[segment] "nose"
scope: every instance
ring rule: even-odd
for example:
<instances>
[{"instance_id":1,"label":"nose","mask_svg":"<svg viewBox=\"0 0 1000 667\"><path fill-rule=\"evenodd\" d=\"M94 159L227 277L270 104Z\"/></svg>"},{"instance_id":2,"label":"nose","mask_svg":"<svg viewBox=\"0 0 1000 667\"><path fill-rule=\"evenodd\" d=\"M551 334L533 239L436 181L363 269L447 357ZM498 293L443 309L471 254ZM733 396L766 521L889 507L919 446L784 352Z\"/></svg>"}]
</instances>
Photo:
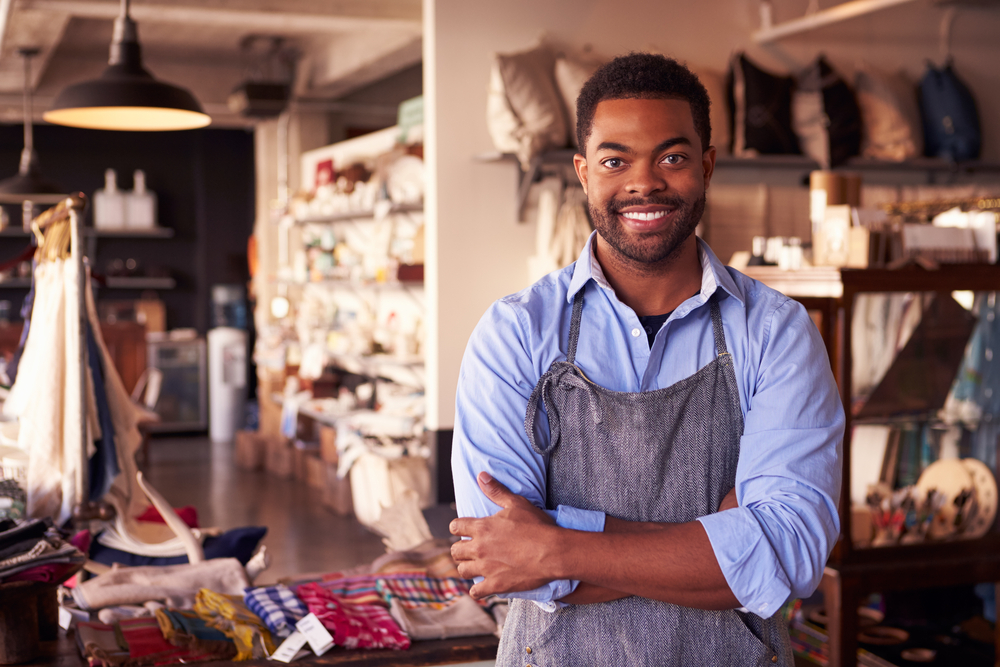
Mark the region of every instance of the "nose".
<instances>
[{"instance_id":1,"label":"nose","mask_svg":"<svg viewBox=\"0 0 1000 667\"><path fill-rule=\"evenodd\" d=\"M633 164L629 172L629 179L626 185L627 191L631 194L644 197L663 192L669 188L664 174L655 165L644 161L640 161Z\"/></svg>"}]
</instances>

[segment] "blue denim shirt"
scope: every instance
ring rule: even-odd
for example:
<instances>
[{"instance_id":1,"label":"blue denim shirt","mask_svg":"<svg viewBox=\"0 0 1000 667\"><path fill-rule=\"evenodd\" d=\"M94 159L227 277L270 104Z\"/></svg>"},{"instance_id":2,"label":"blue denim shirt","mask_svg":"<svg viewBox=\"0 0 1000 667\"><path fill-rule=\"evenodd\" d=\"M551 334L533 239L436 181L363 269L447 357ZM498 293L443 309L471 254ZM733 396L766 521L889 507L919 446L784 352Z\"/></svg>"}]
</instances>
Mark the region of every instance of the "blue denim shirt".
<instances>
[{"instance_id":1,"label":"blue denim shirt","mask_svg":"<svg viewBox=\"0 0 1000 667\"><path fill-rule=\"evenodd\" d=\"M722 264L704 241L698 245L702 274L701 290L677 307L656 335L652 348L635 312L616 297L592 251L593 233L578 261L523 290L493 303L470 337L460 372L452 462L459 516L485 517L499 510L478 488L475 476L484 469L514 492L544 508L546 478L544 460L529 446L524 425L527 399L538 381L554 361L565 360L573 297L584 288L586 304L575 363L597 384L618 392L645 392L667 387L693 374L716 357L708 299L718 291L725 335L733 359L744 422L736 480L738 508L700 518L730 589L746 610L768 618L791 596L808 597L818 586L827 558L840 533L837 506L840 490L844 412L821 337L802 305ZM561 506L550 513L560 526L580 530L603 531L604 513ZM510 596L534 600L545 609L555 610L558 600L576 589L577 581L558 580L540 588ZM542 414L539 420L539 443L548 442L548 425Z\"/></svg>"}]
</instances>

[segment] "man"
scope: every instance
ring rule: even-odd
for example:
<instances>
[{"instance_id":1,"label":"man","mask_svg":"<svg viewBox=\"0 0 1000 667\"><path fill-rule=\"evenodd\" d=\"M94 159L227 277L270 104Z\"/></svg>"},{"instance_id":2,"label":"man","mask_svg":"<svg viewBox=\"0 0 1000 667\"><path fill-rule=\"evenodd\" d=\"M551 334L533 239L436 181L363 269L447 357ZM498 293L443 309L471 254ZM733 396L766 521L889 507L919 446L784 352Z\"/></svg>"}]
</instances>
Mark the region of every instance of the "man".
<instances>
[{"instance_id":1,"label":"man","mask_svg":"<svg viewBox=\"0 0 1000 667\"><path fill-rule=\"evenodd\" d=\"M459 380L453 468L460 516L451 531L468 539L452 546L462 576L478 578L472 595L509 594L512 599L497 665L793 665L786 627L775 613L788 597L812 594L839 531L840 449L845 417L821 339L802 306L723 265L693 233L702 215L717 153L710 143L707 92L694 75L673 60L650 54L630 54L605 65L585 86L578 101L578 138L581 151L574 159L596 230L576 263L491 306L469 341Z\"/></svg>"}]
</instances>

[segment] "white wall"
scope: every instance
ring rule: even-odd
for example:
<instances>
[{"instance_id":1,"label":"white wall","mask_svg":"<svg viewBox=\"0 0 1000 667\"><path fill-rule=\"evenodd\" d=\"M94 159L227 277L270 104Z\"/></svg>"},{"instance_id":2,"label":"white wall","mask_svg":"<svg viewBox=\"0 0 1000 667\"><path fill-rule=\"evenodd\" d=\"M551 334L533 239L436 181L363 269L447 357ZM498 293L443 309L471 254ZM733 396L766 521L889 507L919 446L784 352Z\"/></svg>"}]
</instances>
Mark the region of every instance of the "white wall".
<instances>
[{"instance_id":1,"label":"white wall","mask_svg":"<svg viewBox=\"0 0 1000 667\"><path fill-rule=\"evenodd\" d=\"M916 80L922 73L926 58L938 58L938 26L944 10L922 0L765 47L754 47L749 36L758 25L758 0L639 0L631 2L604 0L424 0L424 89L426 104L426 156L428 164L427 290L431 325L428 332L428 427L447 429L454 424L454 398L459 366L468 337L486 307L495 299L524 287L527 281L526 257L533 252L534 226L516 222L515 201L517 170L513 163L480 163L473 156L493 150L485 125L486 90L491 52L523 50L543 34L554 43L578 47L589 43L597 53L610 56L634 50L658 50L696 66L724 69L732 51L743 49L762 66L785 71L805 65L822 50L835 66L845 69L861 58L885 69L905 68ZM975 92L984 124L984 159L1000 160L1000 40L1000 10L961 9L953 26L953 53L957 70ZM774 0L776 22L804 13L806 0Z\"/></svg>"}]
</instances>

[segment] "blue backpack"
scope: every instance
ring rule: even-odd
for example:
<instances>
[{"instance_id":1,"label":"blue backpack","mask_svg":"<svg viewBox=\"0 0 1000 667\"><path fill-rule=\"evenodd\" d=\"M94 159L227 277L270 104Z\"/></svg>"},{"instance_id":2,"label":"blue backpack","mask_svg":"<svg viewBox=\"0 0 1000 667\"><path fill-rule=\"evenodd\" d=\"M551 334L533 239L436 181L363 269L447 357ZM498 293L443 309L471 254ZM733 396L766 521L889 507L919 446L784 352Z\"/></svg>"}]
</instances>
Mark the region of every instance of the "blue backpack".
<instances>
[{"instance_id":1,"label":"blue backpack","mask_svg":"<svg viewBox=\"0 0 1000 667\"><path fill-rule=\"evenodd\" d=\"M925 140L925 155L932 157L938 157L953 161L973 160L979 157L981 146L980 122L972 93L953 71L950 60L943 69L938 70L930 62L920 85L920 100Z\"/></svg>"}]
</instances>

